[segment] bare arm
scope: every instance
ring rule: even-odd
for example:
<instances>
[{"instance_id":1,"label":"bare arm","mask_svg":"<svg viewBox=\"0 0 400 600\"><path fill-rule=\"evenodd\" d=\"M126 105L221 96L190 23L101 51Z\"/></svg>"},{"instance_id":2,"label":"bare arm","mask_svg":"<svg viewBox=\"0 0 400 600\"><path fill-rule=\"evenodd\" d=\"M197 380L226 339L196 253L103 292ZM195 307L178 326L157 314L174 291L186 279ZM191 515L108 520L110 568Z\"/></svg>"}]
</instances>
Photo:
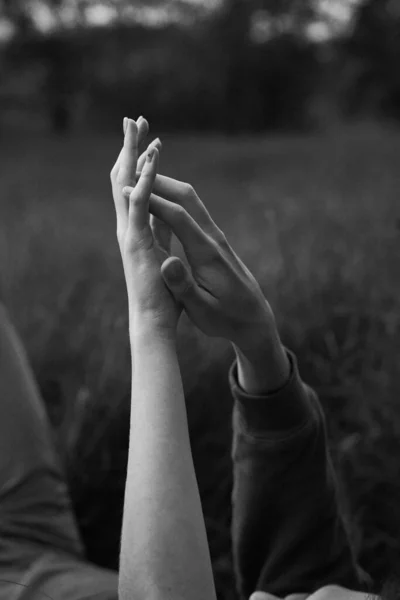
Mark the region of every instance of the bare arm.
<instances>
[{"instance_id":1,"label":"bare arm","mask_svg":"<svg viewBox=\"0 0 400 600\"><path fill-rule=\"evenodd\" d=\"M189 265L181 264L181 278L171 278L172 270L167 260L161 267L163 277L175 298L182 302L189 317L206 334L231 340L238 358L230 378L232 390L236 393L233 459L235 464L233 543L235 547L239 589L242 597L247 598L256 589L270 589L280 596L290 592L310 592L331 581L350 586L358 585L358 573L337 504L335 478L327 448L323 415L317 400L302 383L296 370L290 363L280 341L273 313L257 281L235 252L191 186L161 175L157 175L150 204L151 213L169 225L182 243Z\"/></svg>"},{"instance_id":2,"label":"bare arm","mask_svg":"<svg viewBox=\"0 0 400 600\"><path fill-rule=\"evenodd\" d=\"M121 546L119 593L121 600L156 598L179 600L212 600L216 597L205 527L191 452L183 390L176 349L175 341L162 336L150 326L136 329L136 334L131 336L132 359L135 365L132 378L132 393L130 439Z\"/></svg>"},{"instance_id":3,"label":"bare arm","mask_svg":"<svg viewBox=\"0 0 400 600\"><path fill-rule=\"evenodd\" d=\"M127 288L132 366L132 393L129 453L122 529L119 582L119 600L201 600L212 600L216 597L204 521L191 452L182 382L177 358L176 337L177 324L182 309L167 289L160 273L160 265L170 253L170 235L159 226L158 235L153 236L149 221L149 198L158 165L158 151L153 143L139 161L142 167L142 176L127 199L122 195L122 187L133 180L137 162L139 128L134 121L125 120L124 146L111 173L111 179L117 219L117 236L121 252Z\"/></svg>"}]
</instances>

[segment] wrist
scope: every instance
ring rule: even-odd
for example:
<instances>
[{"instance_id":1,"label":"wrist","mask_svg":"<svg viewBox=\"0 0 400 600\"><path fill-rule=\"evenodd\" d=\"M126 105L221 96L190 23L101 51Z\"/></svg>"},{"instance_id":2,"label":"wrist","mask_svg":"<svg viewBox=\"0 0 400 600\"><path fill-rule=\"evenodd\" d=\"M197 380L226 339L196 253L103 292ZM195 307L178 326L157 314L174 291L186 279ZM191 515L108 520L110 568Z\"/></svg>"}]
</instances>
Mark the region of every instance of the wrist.
<instances>
[{"instance_id":1,"label":"wrist","mask_svg":"<svg viewBox=\"0 0 400 600\"><path fill-rule=\"evenodd\" d=\"M135 314L129 316L129 333L131 345L132 347L136 347L139 343L141 347L148 345L158 344L161 343L174 346L177 346L177 331L178 330L161 326L153 319L141 314Z\"/></svg>"},{"instance_id":2,"label":"wrist","mask_svg":"<svg viewBox=\"0 0 400 600\"><path fill-rule=\"evenodd\" d=\"M237 372L239 385L246 393L254 395L264 395L272 393L280 389L286 384L289 379L291 370L290 362L285 349L281 342L276 327L271 333L271 327L267 327L264 331L261 329L245 342L239 345L233 344L237 361Z\"/></svg>"}]
</instances>

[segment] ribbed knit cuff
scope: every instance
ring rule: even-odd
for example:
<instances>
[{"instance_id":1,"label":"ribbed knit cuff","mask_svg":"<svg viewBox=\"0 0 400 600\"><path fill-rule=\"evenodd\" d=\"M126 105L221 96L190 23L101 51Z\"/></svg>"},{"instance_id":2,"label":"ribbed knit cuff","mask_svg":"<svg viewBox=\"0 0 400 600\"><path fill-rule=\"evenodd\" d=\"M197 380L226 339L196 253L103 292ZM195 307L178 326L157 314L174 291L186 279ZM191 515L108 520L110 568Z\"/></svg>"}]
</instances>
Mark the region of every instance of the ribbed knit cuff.
<instances>
[{"instance_id":1,"label":"ribbed knit cuff","mask_svg":"<svg viewBox=\"0 0 400 600\"><path fill-rule=\"evenodd\" d=\"M297 429L317 416L311 397L311 390L305 386L301 380L295 355L290 351L286 349L291 366L291 373L288 381L281 389L270 394L262 395L255 395L249 394L242 389L238 383L237 362L236 357L230 368L228 375L232 394L235 400L235 409L238 413L245 429L257 435L265 435Z\"/></svg>"}]
</instances>

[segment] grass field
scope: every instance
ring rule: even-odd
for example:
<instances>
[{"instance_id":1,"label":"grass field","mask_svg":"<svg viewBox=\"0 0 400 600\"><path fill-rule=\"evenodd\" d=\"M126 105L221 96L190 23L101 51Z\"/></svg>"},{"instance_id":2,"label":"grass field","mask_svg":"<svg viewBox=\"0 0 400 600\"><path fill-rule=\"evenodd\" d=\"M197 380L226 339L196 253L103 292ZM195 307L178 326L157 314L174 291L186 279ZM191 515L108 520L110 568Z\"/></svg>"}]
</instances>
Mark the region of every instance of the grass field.
<instances>
[{"instance_id":1,"label":"grass field","mask_svg":"<svg viewBox=\"0 0 400 600\"><path fill-rule=\"evenodd\" d=\"M400 133L372 129L311 138L178 138L165 135L161 172L191 182L239 255L258 278L278 317L284 342L297 353L303 378L317 389L327 414L332 451L348 502L349 524L365 568L379 581L400 567L400 276ZM115 234L115 213L110 193L109 172L119 149L120 137L76 136L65 141L19 134L2 140L3 151L0 166L1 294L25 342L58 439L68 473L74 505L91 561L117 569L127 451L130 373L125 286ZM227 342L203 338L184 317L180 324L179 350L195 462L220 598L234 597L229 558L231 401L226 375L233 354ZM175 252L183 253L175 241Z\"/></svg>"}]
</instances>

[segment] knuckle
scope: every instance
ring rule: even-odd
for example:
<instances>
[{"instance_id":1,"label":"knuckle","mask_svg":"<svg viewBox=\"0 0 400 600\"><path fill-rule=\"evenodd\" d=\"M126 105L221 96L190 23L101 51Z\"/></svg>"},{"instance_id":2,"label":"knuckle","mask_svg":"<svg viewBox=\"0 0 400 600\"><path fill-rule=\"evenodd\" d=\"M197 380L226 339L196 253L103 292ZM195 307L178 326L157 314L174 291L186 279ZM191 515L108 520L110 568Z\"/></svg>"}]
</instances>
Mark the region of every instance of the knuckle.
<instances>
[{"instance_id":1,"label":"knuckle","mask_svg":"<svg viewBox=\"0 0 400 600\"><path fill-rule=\"evenodd\" d=\"M227 242L225 243L228 245L224 246L225 242L222 240L216 240L214 236L208 236L209 243L208 244L208 261L213 264L218 265L222 265L229 266L230 262L228 258L229 254L229 246Z\"/></svg>"},{"instance_id":2,"label":"knuckle","mask_svg":"<svg viewBox=\"0 0 400 600\"><path fill-rule=\"evenodd\" d=\"M188 183L184 183L183 193L186 197L191 198L195 195L195 191L192 185Z\"/></svg>"},{"instance_id":3,"label":"knuckle","mask_svg":"<svg viewBox=\"0 0 400 600\"><path fill-rule=\"evenodd\" d=\"M222 257L223 257L222 248L220 244L214 239L211 239L210 247L211 253L210 252L210 257L213 262L216 261L221 261Z\"/></svg>"},{"instance_id":4,"label":"knuckle","mask_svg":"<svg viewBox=\"0 0 400 600\"><path fill-rule=\"evenodd\" d=\"M175 204L174 206L173 213L175 221L180 222L185 221L187 216L187 212L186 211L181 205Z\"/></svg>"},{"instance_id":5,"label":"knuckle","mask_svg":"<svg viewBox=\"0 0 400 600\"><path fill-rule=\"evenodd\" d=\"M135 254L140 248L140 243L138 239L134 236L130 234L128 230L127 235L126 235L122 245L125 256L129 256Z\"/></svg>"},{"instance_id":6,"label":"knuckle","mask_svg":"<svg viewBox=\"0 0 400 600\"><path fill-rule=\"evenodd\" d=\"M218 246L224 249L226 249L230 246L228 242L225 234L220 228L216 227L213 237Z\"/></svg>"},{"instance_id":7,"label":"knuckle","mask_svg":"<svg viewBox=\"0 0 400 600\"><path fill-rule=\"evenodd\" d=\"M153 179L153 173L149 171L144 172L143 170L142 179L142 180L146 187L150 185Z\"/></svg>"},{"instance_id":8,"label":"knuckle","mask_svg":"<svg viewBox=\"0 0 400 600\"><path fill-rule=\"evenodd\" d=\"M143 201L143 194L132 192L129 198L129 203L134 207L139 206Z\"/></svg>"}]
</instances>

